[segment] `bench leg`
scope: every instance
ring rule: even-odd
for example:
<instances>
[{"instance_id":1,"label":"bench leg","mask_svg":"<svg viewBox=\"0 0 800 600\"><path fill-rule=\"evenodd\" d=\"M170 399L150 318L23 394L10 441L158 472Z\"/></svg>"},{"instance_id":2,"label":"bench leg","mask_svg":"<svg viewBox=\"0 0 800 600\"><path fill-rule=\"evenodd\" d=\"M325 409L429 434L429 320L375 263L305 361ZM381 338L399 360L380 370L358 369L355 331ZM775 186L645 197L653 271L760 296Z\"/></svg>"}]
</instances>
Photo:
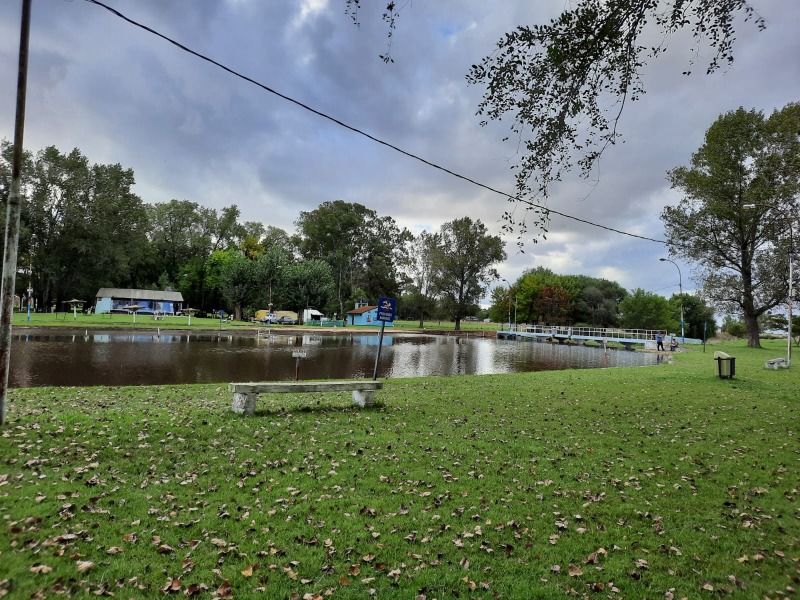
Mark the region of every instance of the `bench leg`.
<instances>
[{"instance_id":1,"label":"bench leg","mask_svg":"<svg viewBox=\"0 0 800 600\"><path fill-rule=\"evenodd\" d=\"M368 407L374 405L374 390L353 390L353 405L360 407Z\"/></svg>"},{"instance_id":2,"label":"bench leg","mask_svg":"<svg viewBox=\"0 0 800 600\"><path fill-rule=\"evenodd\" d=\"M249 393L238 393L234 393L232 404L232 411L238 414L243 414L249 416L253 415L255 411L257 396L257 394Z\"/></svg>"}]
</instances>

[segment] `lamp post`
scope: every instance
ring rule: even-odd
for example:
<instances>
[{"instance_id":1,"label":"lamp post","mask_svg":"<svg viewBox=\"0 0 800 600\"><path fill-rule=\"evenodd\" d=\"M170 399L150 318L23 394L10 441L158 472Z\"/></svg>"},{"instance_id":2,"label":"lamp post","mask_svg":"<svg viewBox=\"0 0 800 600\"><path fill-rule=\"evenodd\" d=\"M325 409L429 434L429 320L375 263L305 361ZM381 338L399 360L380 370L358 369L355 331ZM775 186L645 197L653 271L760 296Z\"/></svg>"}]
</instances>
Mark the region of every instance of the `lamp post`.
<instances>
[{"instance_id":1,"label":"lamp post","mask_svg":"<svg viewBox=\"0 0 800 600\"><path fill-rule=\"evenodd\" d=\"M29 284L29 286L27 289L27 322L30 322L30 316L33 290L32 285Z\"/></svg>"},{"instance_id":2,"label":"lamp post","mask_svg":"<svg viewBox=\"0 0 800 600\"><path fill-rule=\"evenodd\" d=\"M508 328L511 332L511 285L509 281L502 277L502 281L506 282L508 286L507 296L508 316Z\"/></svg>"},{"instance_id":3,"label":"lamp post","mask_svg":"<svg viewBox=\"0 0 800 600\"><path fill-rule=\"evenodd\" d=\"M275 273L270 273L269 286L269 297L268 304L269 314L272 314L273 302L272 286L273 282L276 272L282 268L282 265L276 265L275 269Z\"/></svg>"},{"instance_id":4,"label":"lamp post","mask_svg":"<svg viewBox=\"0 0 800 600\"><path fill-rule=\"evenodd\" d=\"M684 344L685 342L684 310L683 306L682 287L682 277L680 269L678 265L673 260L665 258L658 259L663 262L671 262L675 266L678 271L679 275L679 292L681 296L680 308L681 332L681 343Z\"/></svg>"},{"instance_id":5,"label":"lamp post","mask_svg":"<svg viewBox=\"0 0 800 600\"><path fill-rule=\"evenodd\" d=\"M789 249L788 272L789 279L788 284L788 330L787 353L787 366L791 366L792 350L792 323L793 301L793 269L794 253L793 230L793 217L789 212L775 205L760 203L746 204L742 207L746 209L753 209L760 206L779 212L786 222L788 227L790 245Z\"/></svg>"}]
</instances>

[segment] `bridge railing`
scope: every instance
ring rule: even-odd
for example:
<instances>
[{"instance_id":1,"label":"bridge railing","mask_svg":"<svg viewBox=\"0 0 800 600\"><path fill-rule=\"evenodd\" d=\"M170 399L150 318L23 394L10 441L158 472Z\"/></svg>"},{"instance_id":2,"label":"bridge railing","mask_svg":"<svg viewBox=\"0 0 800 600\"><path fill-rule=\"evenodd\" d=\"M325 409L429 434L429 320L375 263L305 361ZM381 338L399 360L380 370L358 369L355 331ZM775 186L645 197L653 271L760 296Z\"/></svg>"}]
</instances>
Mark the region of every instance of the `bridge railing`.
<instances>
[{"instance_id":1,"label":"bridge railing","mask_svg":"<svg viewBox=\"0 0 800 600\"><path fill-rule=\"evenodd\" d=\"M518 327L517 330L542 335L552 335L562 337L568 337L581 336L593 338L604 338L610 341L618 339L635 340L641 340L642 342L655 340L659 330L591 327L551 326L536 325L525 325L522 327Z\"/></svg>"}]
</instances>

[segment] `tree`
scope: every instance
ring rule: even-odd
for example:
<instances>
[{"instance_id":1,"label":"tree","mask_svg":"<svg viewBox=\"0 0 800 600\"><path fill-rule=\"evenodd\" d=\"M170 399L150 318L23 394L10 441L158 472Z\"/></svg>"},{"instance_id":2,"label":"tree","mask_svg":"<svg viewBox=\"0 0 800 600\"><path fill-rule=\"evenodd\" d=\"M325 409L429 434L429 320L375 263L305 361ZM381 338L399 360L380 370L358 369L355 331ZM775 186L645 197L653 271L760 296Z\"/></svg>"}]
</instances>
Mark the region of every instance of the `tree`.
<instances>
[{"instance_id":1,"label":"tree","mask_svg":"<svg viewBox=\"0 0 800 600\"><path fill-rule=\"evenodd\" d=\"M243 307L245 306L255 287L253 262L237 250L229 250L225 252L216 251L221 259L221 267L220 272L222 293L228 303L234 307L234 320L242 320Z\"/></svg>"},{"instance_id":2,"label":"tree","mask_svg":"<svg viewBox=\"0 0 800 600\"><path fill-rule=\"evenodd\" d=\"M701 339L705 336L712 337L716 334L717 328L713 308L708 306L700 296L686 293L673 295L668 301L672 314L670 331L680 332L680 324L681 306L683 310L685 335L690 338Z\"/></svg>"},{"instance_id":3,"label":"tree","mask_svg":"<svg viewBox=\"0 0 800 600\"><path fill-rule=\"evenodd\" d=\"M207 281L206 260L216 251L228 249L235 246L237 239L245 240L245 229L238 224L239 210L235 205L223 208L221 213L190 201L174 199L167 203L159 203L149 206L151 252L150 261L150 280L155 281L163 273L167 273L167 279L173 287L184 288L183 275L186 274L191 281L191 298L203 308L206 304Z\"/></svg>"},{"instance_id":4,"label":"tree","mask_svg":"<svg viewBox=\"0 0 800 600\"><path fill-rule=\"evenodd\" d=\"M146 253L146 213L141 199L130 191L134 183L133 172L118 165L93 165L77 148L65 155L51 145L32 157L27 153L24 183L29 200L23 204L20 241L20 266L28 270L28 276L17 281L23 286L31 285L44 310L50 310L51 306L63 307L63 301L69 298L92 299L99 288L135 282L139 265ZM3 143L4 161L9 156L10 145ZM8 169L0 163L0 176Z\"/></svg>"},{"instance_id":5,"label":"tree","mask_svg":"<svg viewBox=\"0 0 800 600\"><path fill-rule=\"evenodd\" d=\"M428 232L424 231L414 238L409 247L409 252L407 264L407 288L408 292L403 298L403 306L411 311L419 320L420 330L424 327L424 318L433 314L436 300L432 292L433 277L432 266L433 253L435 246L435 236Z\"/></svg>"},{"instance_id":6,"label":"tree","mask_svg":"<svg viewBox=\"0 0 800 600\"><path fill-rule=\"evenodd\" d=\"M667 330L671 322L672 314L668 301L662 296L647 292L641 289L637 289L623 300L619 306L621 313L620 324L623 328L634 329Z\"/></svg>"},{"instance_id":7,"label":"tree","mask_svg":"<svg viewBox=\"0 0 800 600\"><path fill-rule=\"evenodd\" d=\"M759 111L739 109L722 115L707 131L704 143L692 157L690 167L678 167L668 174L673 186L685 194L679 205L666 207L660 216L671 241L671 253L699 265L695 277L701 281L705 293L723 312L741 314L747 329L749 347L760 347L758 316L785 301L788 295L787 273L792 223L784 217L797 214L800 180L800 104L791 104L767 118Z\"/></svg>"},{"instance_id":8,"label":"tree","mask_svg":"<svg viewBox=\"0 0 800 600\"><path fill-rule=\"evenodd\" d=\"M617 125L626 102L638 100L644 92L641 71L646 63L667 51L666 41L654 47L639 42L646 27L653 23L661 40L667 40L681 29L691 29L698 50L702 42L708 42L714 52L707 69L709 73L733 60L734 19L742 12L748 21L754 17L753 7L745 0L578 0L558 18L545 25L521 26L503 36L494 51L471 69L467 77L469 83L484 86L486 90L478 112L495 121L510 116L513 141L523 149L515 166L518 196L514 200L523 203L533 220L532 225L546 230L547 208L528 199L531 194L547 197L551 183L560 180L575 160L584 178L588 175L604 151L621 137ZM529 225L525 216L515 222L514 210L504 214L510 228L518 227L521 235ZM755 18L756 25L763 30L763 20Z\"/></svg>"},{"instance_id":9,"label":"tree","mask_svg":"<svg viewBox=\"0 0 800 600\"><path fill-rule=\"evenodd\" d=\"M355 287L361 287L375 300L379 295L394 296L399 295L399 270L403 263L406 243L410 240L410 233L399 228L391 217L379 217L376 212L359 204L337 200L332 202L325 202L312 212L301 212L296 224L298 232L295 241L301 255L306 259L320 259L326 261L331 267L335 282L339 313L344 315L345 303L350 298Z\"/></svg>"},{"instance_id":10,"label":"tree","mask_svg":"<svg viewBox=\"0 0 800 600\"><path fill-rule=\"evenodd\" d=\"M297 309L298 315L302 315L304 308L321 308L327 310L329 303L334 299L335 282L330 265L323 260L314 259L290 264L282 270L283 293L287 304Z\"/></svg>"},{"instance_id":11,"label":"tree","mask_svg":"<svg viewBox=\"0 0 800 600\"><path fill-rule=\"evenodd\" d=\"M506 255L501 237L489 235L486 228L480 220L474 221L467 216L444 224L435 239L432 257L433 287L442 301L443 307L455 321L455 330L460 330L460 322L463 317L474 312L474 307L484 295L486 286L490 280L496 280L499 276L493 265L505 259Z\"/></svg>"}]
</instances>

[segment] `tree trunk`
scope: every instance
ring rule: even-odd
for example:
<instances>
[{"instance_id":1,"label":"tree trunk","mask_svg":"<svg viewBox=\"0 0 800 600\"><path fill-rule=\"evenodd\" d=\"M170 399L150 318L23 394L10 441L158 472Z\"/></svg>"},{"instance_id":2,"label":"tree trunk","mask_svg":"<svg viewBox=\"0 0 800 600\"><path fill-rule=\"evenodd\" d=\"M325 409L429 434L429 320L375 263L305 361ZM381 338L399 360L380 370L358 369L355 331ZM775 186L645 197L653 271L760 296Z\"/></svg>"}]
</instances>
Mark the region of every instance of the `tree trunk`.
<instances>
[{"instance_id":1,"label":"tree trunk","mask_svg":"<svg viewBox=\"0 0 800 600\"><path fill-rule=\"evenodd\" d=\"M744 319L745 324L748 335L748 347L755 348L761 348L760 341L760 335L759 326L757 321L757 317L753 315L745 314Z\"/></svg>"},{"instance_id":2,"label":"tree trunk","mask_svg":"<svg viewBox=\"0 0 800 600\"><path fill-rule=\"evenodd\" d=\"M458 316L455 319L455 324L454 331L459 331L461 330L460 326L461 318L462 317Z\"/></svg>"}]
</instances>

